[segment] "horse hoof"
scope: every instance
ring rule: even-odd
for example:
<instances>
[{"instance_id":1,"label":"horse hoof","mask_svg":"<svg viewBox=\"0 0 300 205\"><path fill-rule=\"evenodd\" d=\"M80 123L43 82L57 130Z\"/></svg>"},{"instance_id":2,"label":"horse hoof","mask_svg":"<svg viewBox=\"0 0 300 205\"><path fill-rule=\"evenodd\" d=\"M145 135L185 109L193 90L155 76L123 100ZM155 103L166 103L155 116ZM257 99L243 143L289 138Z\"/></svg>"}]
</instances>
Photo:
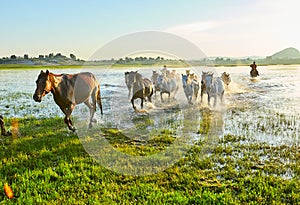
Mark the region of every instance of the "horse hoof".
<instances>
[{"instance_id":1,"label":"horse hoof","mask_svg":"<svg viewBox=\"0 0 300 205\"><path fill-rule=\"evenodd\" d=\"M76 128L74 127L70 127L70 129L73 133L76 132Z\"/></svg>"}]
</instances>

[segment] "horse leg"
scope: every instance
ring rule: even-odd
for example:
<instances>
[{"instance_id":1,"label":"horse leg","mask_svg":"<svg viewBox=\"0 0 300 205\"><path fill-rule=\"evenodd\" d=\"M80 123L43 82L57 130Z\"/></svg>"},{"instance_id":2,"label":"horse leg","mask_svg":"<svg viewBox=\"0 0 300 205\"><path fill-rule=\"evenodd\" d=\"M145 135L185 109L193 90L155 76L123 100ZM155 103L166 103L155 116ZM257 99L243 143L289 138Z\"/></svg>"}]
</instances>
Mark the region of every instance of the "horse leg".
<instances>
[{"instance_id":1,"label":"horse leg","mask_svg":"<svg viewBox=\"0 0 300 205\"><path fill-rule=\"evenodd\" d=\"M149 102L153 102L151 100L151 96L153 95L148 95L150 96L147 96Z\"/></svg>"},{"instance_id":2,"label":"horse leg","mask_svg":"<svg viewBox=\"0 0 300 205\"><path fill-rule=\"evenodd\" d=\"M143 108L143 104L144 98L141 98L141 108Z\"/></svg>"},{"instance_id":3,"label":"horse leg","mask_svg":"<svg viewBox=\"0 0 300 205\"><path fill-rule=\"evenodd\" d=\"M201 82L201 102L203 102L203 98L204 88L204 83Z\"/></svg>"},{"instance_id":4,"label":"horse leg","mask_svg":"<svg viewBox=\"0 0 300 205\"><path fill-rule=\"evenodd\" d=\"M199 88L199 85L196 85L194 91L194 93L195 103L197 100Z\"/></svg>"},{"instance_id":5,"label":"horse leg","mask_svg":"<svg viewBox=\"0 0 300 205\"><path fill-rule=\"evenodd\" d=\"M130 99L131 93L131 89L129 87L128 99Z\"/></svg>"},{"instance_id":6,"label":"horse leg","mask_svg":"<svg viewBox=\"0 0 300 205\"><path fill-rule=\"evenodd\" d=\"M220 96L221 102L222 105L223 103L224 91L223 91Z\"/></svg>"},{"instance_id":7,"label":"horse leg","mask_svg":"<svg viewBox=\"0 0 300 205\"><path fill-rule=\"evenodd\" d=\"M214 98L215 98L214 101L214 107L215 107L217 103L217 99L218 95L216 94Z\"/></svg>"},{"instance_id":8,"label":"horse leg","mask_svg":"<svg viewBox=\"0 0 300 205\"><path fill-rule=\"evenodd\" d=\"M75 105L73 104L69 105L68 107L64 109L62 109L65 114L64 122L66 123L69 129L70 130L74 132L75 132L76 128L74 127L72 122L70 118L72 112L75 107Z\"/></svg>"},{"instance_id":9,"label":"horse leg","mask_svg":"<svg viewBox=\"0 0 300 205\"><path fill-rule=\"evenodd\" d=\"M163 99L163 95L162 97L163 93L164 92L160 92L161 97L161 101L164 102Z\"/></svg>"},{"instance_id":10,"label":"horse leg","mask_svg":"<svg viewBox=\"0 0 300 205\"><path fill-rule=\"evenodd\" d=\"M100 85L98 85L98 88L96 94L96 100L100 109L101 115L103 115L102 103L100 89ZM95 106L95 112L96 110L96 104Z\"/></svg>"},{"instance_id":11,"label":"horse leg","mask_svg":"<svg viewBox=\"0 0 300 205\"><path fill-rule=\"evenodd\" d=\"M96 105L95 99L91 99L93 100L93 106L89 101L89 99L84 102L87 107L89 108L90 114L89 124L89 128L92 128L92 122L97 122L94 118L94 116Z\"/></svg>"},{"instance_id":12,"label":"horse leg","mask_svg":"<svg viewBox=\"0 0 300 205\"><path fill-rule=\"evenodd\" d=\"M136 106L134 104L134 98L132 96L131 102L134 110L136 110Z\"/></svg>"},{"instance_id":13,"label":"horse leg","mask_svg":"<svg viewBox=\"0 0 300 205\"><path fill-rule=\"evenodd\" d=\"M208 104L210 107L210 98L211 98L209 93L208 96Z\"/></svg>"},{"instance_id":14,"label":"horse leg","mask_svg":"<svg viewBox=\"0 0 300 205\"><path fill-rule=\"evenodd\" d=\"M193 103L192 102L192 98L193 96L192 95L188 97L189 104L192 105Z\"/></svg>"},{"instance_id":15,"label":"horse leg","mask_svg":"<svg viewBox=\"0 0 300 205\"><path fill-rule=\"evenodd\" d=\"M154 91L153 86L150 93L150 95L148 97L149 102L153 102L152 101L151 99L154 93Z\"/></svg>"}]
</instances>

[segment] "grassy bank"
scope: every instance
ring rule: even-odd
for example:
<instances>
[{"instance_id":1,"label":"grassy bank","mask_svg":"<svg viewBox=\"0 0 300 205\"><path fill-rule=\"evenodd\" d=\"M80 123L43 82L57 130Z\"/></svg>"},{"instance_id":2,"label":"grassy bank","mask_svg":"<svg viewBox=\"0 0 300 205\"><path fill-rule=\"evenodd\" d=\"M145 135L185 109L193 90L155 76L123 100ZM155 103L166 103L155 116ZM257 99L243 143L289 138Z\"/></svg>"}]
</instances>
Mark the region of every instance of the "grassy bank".
<instances>
[{"instance_id":1,"label":"grassy bank","mask_svg":"<svg viewBox=\"0 0 300 205\"><path fill-rule=\"evenodd\" d=\"M44 119L25 118L18 121L20 136L6 137L0 136L0 187L7 183L12 187L15 196L12 200L7 198L2 188L0 196L0 204L282 204L300 204L300 164L299 146L271 146L253 141L247 141L245 136L237 136L227 135L219 141L217 146L211 150L211 155L204 157L200 156L203 145L201 141L197 142L189 151L185 158L181 159L173 166L164 171L154 175L142 176L126 176L115 173L103 167L87 154L76 135L68 131L62 119L58 118ZM108 132L106 137L113 146L123 152L145 155L152 153L156 150L162 150L169 146L172 141L167 135L163 135L156 139L142 145L136 145L112 132ZM7 119L7 126L12 124L12 119Z\"/></svg>"}]
</instances>

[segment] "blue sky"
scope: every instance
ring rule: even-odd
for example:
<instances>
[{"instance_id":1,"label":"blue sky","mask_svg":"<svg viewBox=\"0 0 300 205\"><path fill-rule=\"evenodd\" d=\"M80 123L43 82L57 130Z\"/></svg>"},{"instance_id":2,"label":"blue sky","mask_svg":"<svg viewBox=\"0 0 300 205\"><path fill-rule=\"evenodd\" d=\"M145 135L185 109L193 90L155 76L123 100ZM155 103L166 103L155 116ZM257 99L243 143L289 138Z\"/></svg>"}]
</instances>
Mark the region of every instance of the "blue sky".
<instances>
[{"instance_id":1,"label":"blue sky","mask_svg":"<svg viewBox=\"0 0 300 205\"><path fill-rule=\"evenodd\" d=\"M0 38L0 57L14 54L22 56L26 53L30 56L60 52L66 55L73 53L79 58L87 59L97 50L110 41L127 34L143 31L162 31L178 35L190 41L199 47L207 56L229 56L236 57L240 56L257 55L266 56L290 46L300 49L299 14L298 10L299 4L297 0L230 0L153 0L149 1L135 0L114 0L110 1L98 0L64 0L40 1L36 0L18 1L1 0L0 23L1 27Z\"/></svg>"}]
</instances>

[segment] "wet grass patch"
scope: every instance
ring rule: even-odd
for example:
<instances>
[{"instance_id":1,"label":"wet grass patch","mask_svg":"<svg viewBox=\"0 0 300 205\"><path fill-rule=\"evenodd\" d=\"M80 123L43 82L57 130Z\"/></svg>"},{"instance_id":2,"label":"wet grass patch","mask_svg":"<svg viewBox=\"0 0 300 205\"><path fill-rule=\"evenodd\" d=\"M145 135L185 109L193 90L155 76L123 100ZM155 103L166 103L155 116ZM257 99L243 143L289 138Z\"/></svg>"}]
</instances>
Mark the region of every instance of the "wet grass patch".
<instances>
[{"instance_id":1,"label":"wet grass patch","mask_svg":"<svg viewBox=\"0 0 300 205\"><path fill-rule=\"evenodd\" d=\"M85 150L76 134L69 132L61 118L38 119L34 118L23 118L18 120L18 127L20 135L13 137L0 137L0 187L7 183L11 186L15 195L13 199L8 199L2 190L0 194L0 203L7 204L141 204L291 204L300 204L300 175L299 164L300 160L299 145L288 146L280 145L281 146L271 145L257 141L245 142L245 136L226 135L218 141L217 146L211 146L211 154L203 155L203 147L208 146L205 142L200 140L193 145L183 158L168 168L156 174L141 176L122 175L111 171L97 163ZM162 133L158 136L139 144L134 145L134 140L123 136L115 128L106 131L106 137L113 146L132 155L150 155L174 143L174 138L166 133ZM11 125L13 119L7 119L7 126Z\"/></svg>"}]
</instances>

